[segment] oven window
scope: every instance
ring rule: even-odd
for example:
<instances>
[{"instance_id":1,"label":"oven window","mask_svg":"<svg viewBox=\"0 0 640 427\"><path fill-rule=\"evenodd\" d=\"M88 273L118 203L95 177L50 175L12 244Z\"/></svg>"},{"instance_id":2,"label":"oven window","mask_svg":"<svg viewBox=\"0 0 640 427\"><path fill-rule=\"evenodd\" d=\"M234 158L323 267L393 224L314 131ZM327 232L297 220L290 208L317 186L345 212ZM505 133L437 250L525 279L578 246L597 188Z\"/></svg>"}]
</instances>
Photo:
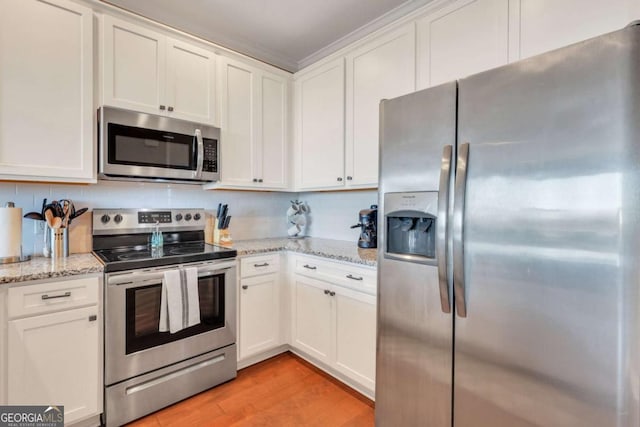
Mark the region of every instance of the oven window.
<instances>
[{"instance_id":1,"label":"oven window","mask_svg":"<svg viewBox=\"0 0 640 427\"><path fill-rule=\"evenodd\" d=\"M224 287L224 274L220 274L199 278L198 285L201 323L174 334L167 332L159 332L161 284L151 285L138 288L131 288L126 290L126 354L132 353L220 328L225 326Z\"/></svg>"},{"instance_id":2,"label":"oven window","mask_svg":"<svg viewBox=\"0 0 640 427\"><path fill-rule=\"evenodd\" d=\"M196 170L196 153L193 135L187 135L150 129L146 129L109 123L108 128L108 160L110 164L132 165L175 169Z\"/></svg>"}]
</instances>

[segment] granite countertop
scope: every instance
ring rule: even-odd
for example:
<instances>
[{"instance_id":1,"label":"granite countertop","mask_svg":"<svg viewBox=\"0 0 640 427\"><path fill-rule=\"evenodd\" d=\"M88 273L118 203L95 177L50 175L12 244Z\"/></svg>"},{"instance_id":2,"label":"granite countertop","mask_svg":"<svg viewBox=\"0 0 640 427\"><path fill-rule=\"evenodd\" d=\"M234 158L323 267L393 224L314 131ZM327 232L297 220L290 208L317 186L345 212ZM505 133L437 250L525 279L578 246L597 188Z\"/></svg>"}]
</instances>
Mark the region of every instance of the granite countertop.
<instances>
[{"instance_id":1,"label":"granite countertop","mask_svg":"<svg viewBox=\"0 0 640 427\"><path fill-rule=\"evenodd\" d=\"M0 265L0 284L61 277L66 277L75 275L95 273L102 273L103 267L101 263L90 253L84 253L82 254L73 254L66 258L54 259L43 257L35 257L28 261L19 263L5 264Z\"/></svg>"},{"instance_id":2,"label":"granite countertop","mask_svg":"<svg viewBox=\"0 0 640 427\"><path fill-rule=\"evenodd\" d=\"M377 249L362 249L358 247L356 242L317 238L309 237L301 239L275 238L234 241L233 248L237 250L239 256L256 254L286 250L299 253L318 256L326 258L371 266L377 266Z\"/></svg>"},{"instance_id":3,"label":"granite countertop","mask_svg":"<svg viewBox=\"0 0 640 427\"><path fill-rule=\"evenodd\" d=\"M238 251L239 256L281 251L285 250L305 254L370 266L377 266L377 249L358 249L356 242L306 237L302 239L275 238L234 241L233 248ZM54 259L42 257L35 257L26 262L0 265L0 285L11 283L103 272L103 266L91 253L71 254L68 258Z\"/></svg>"}]
</instances>

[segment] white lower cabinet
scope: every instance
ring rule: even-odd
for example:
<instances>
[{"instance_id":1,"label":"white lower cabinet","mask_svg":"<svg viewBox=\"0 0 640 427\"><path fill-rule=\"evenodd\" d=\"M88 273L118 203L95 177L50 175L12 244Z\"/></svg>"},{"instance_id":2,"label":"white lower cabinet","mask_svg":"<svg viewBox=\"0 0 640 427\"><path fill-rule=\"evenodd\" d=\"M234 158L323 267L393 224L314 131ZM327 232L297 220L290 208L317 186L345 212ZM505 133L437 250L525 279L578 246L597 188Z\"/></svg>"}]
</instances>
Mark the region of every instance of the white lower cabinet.
<instances>
[{"instance_id":1,"label":"white lower cabinet","mask_svg":"<svg viewBox=\"0 0 640 427\"><path fill-rule=\"evenodd\" d=\"M343 374L354 379L370 390L375 390L376 321L376 297L337 286L333 287L336 293L333 301L335 312L335 367Z\"/></svg>"},{"instance_id":2,"label":"white lower cabinet","mask_svg":"<svg viewBox=\"0 0 640 427\"><path fill-rule=\"evenodd\" d=\"M322 362L330 363L332 347L332 333L333 327L332 302L328 293L329 284L324 282L296 275L295 280L295 294L292 345Z\"/></svg>"},{"instance_id":3,"label":"white lower cabinet","mask_svg":"<svg viewBox=\"0 0 640 427\"><path fill-rule=\"evenodd\" d=\"M14 405L63 405L67 425L99 415L102 411L102 352L101 317L98 302L100 278L96 277L76 279L9 288L8 307L33 306L30 301L42 302L31 316L13 319L10 308L7 332L7 403ZM79 292L87 286L93 286L95 291L93 299L80 298L76 301L74 293Z\"/></svg>"},{"instance_id":4,"label":"white lower cabinet","mask_svg":"<svg viewBox=\"0 0 640 427\"><path fill-rule=\"evenodd\" d=\"M296 256L297 260L294 274L291 347L313 362L317 362L330 373L335 374L366 395L373 398L375 387L376 317L375 275L372 269L324 260L317 260L311 257Z\"/></svg>"},{"instance_id":5,"label":"white lower cabinet","mask_svg":"<svg viewBox=\"0 0 640 427\"><path fill-rule=\"evenodd\" d=\"M240 342L240 360L274 348L280 344L279 321L279 297L278 274L268 274L242 280L240 295L240 323L241 327Z\"/></svg>"},{"instance_id":6,"label":"white lower cabinet","mask_svg":"<svg viewBox=\"0 0 640 427\"><path fill-rule=\"evenodd\" d=\"M238 360L245 361L255 357L255 361L260 360L260 355L266 354L284 344L284 338L281 305L281 299L283 295L281 289L280 254L265 255L248 257L240 259L239 319L239 345Z\"/></svg>"}]
</instances>

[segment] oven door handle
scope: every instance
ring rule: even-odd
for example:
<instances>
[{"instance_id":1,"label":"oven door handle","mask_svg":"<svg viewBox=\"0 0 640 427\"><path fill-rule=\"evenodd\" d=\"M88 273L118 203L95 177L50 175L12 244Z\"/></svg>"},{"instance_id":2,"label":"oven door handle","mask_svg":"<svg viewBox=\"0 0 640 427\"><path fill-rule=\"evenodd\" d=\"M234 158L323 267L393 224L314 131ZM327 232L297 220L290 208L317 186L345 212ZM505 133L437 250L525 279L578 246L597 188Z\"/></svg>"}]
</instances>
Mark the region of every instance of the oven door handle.
<instances>
[{"instance_id":1,"label":"oven door handle","mask_svg":"<svg viewBox=\"0 0 640 427\"><path fill-rule=\"evenodd\" d=\"M164 271L181 268L181 266L171 266L173 267L152 271L136 271L109 275L106 280L107 285L121 285L133 283L138 283L143 284L150 281L161 281L164 276ZM198 269L198 276L199 278L223 273L235 267L235 261L218 264L214 267Z\"/></svg>"}]
</instances>

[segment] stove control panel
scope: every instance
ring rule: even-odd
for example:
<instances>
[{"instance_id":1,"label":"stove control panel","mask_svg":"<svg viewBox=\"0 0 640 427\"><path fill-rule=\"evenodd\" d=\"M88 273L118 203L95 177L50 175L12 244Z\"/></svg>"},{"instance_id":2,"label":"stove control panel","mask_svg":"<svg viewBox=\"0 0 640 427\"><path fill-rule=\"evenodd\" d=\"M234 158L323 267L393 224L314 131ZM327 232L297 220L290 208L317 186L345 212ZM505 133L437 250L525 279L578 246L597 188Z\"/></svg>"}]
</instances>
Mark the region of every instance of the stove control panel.
<instances>
[{"instance_id":1,"label":"stove control panel","mask_svg":"<svg viewBox=\"0 0 640 427\"><path fill-rule=\"evenodd\" d=\"M154 224L157 222L162 224L165 223L172 223L172 215L171 211L144 211L142 212L138 212L138 223L143 224L150 224L148 223Z\"/></svg>"},{"instance_id":2,"label":"stove control panel","mask_svg":"<svg viewBox=\"0 0 640 427\"><path fill-rule=\"evenodd\" d=\"M136 233L150 233L154 227L157 222L161 230L166 232L194 230L204 230L206 222L205 209L200 209L190 208L188 209L97 209L93 211L93 235L114 235Z\"/></svg>"}]
</instances>

